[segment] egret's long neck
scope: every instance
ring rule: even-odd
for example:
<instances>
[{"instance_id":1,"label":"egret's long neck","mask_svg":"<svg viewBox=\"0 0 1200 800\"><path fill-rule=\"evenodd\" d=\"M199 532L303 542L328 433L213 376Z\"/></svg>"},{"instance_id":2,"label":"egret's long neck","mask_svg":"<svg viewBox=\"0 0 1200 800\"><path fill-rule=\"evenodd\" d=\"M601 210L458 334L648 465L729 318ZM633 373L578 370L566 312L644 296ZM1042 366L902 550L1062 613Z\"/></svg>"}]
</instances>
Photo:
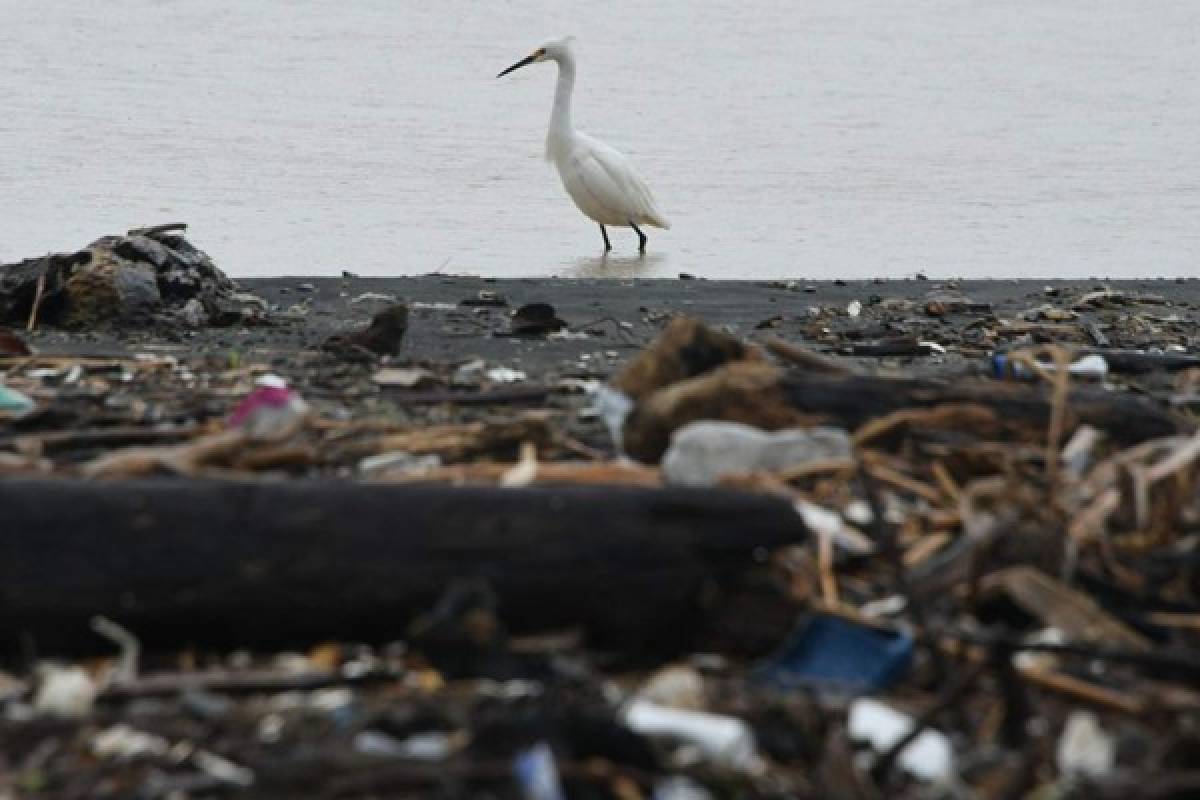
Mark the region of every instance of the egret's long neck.
<instances>
[{"instance_id":1,"label":"egret's long neck","mask_svg":"<svg viewBox=\"0 0 1200 800\"><path fill-rule=\"evenodd\" d=\"M571 111L571 103L575 80L575 61L569 54L558 61L558 76L554 101L547 140L547 158L553 160L565 153L574 132Z\"/></svg>"}]
</instances>

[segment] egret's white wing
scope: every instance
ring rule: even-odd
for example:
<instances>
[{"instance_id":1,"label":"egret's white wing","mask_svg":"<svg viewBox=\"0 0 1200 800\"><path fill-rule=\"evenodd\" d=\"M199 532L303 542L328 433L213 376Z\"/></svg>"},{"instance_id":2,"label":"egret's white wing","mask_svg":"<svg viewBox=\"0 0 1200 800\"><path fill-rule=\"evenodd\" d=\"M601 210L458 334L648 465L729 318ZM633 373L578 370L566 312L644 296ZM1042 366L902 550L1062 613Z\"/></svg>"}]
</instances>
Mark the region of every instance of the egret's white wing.
<instances>
[{"instance_id":1,"label":"egret's white wing","mask_svg":"<svg viewBox=\"0 0 1200 800\"><path fill-rule=\"evenodd\" d=\"M564 183L583 211L607 224L644 223L668 229L670 224L657 209L649 188L635 172L623 154L598 140L578 133L578 145L571 151L564 173Z\"/></svg>"}]
</instances>

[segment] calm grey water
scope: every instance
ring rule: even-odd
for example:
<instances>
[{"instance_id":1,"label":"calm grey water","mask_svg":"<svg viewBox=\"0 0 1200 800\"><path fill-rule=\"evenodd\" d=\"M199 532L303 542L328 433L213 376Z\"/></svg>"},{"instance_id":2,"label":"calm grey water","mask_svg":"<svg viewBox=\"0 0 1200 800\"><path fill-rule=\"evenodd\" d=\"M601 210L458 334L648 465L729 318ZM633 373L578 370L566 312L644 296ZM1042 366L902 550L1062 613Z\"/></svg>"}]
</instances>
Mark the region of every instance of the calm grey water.
<instances>
[{"instance_id":1,"label":"calm grey water","mask_svg":"<svg viewBox=\"0 0 1200 800\"><path fill-rule=\"evenodd\" d=\"M102 233L185 219L195 240L235 275L456 272L496 276L694 273L714 277L857 277L913 274L980 277L1200 275L1200 4L1194 0L832 0L737 2L535 0L531 2L360 0L289 2L285 0L0 0L0 262L82 244ZM601 261L599 231L573 208L542 152L555 75L553 65L538 65L497 82L495 73L549 38L569 32L581 39L575 123L630 154L675 227L650 233L651 255L639 261L632 234L614 233L615 256Z\"/></svg>"}]
</instances>

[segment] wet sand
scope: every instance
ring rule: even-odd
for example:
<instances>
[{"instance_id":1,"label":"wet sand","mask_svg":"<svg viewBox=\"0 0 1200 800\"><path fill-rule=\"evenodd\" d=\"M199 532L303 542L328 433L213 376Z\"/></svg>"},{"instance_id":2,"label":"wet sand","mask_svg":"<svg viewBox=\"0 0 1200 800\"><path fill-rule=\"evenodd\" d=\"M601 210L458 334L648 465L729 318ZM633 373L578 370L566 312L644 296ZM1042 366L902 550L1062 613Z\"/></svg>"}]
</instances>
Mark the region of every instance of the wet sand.
<instances>
[{"instance_id":1,"label":"wet sand","mask_svg":"<svg viewBox=\"0 0 1200 800\"><path fill-rule=\"evenodd\" d=\"M668 314L687 314L751 340L773 334L822 349L844 338L870 339L883 323L896 334L902 331L949 346L959 340L961 328L987 314L954 312L935 319L922 309L930 293L956 292L993 309L991 313L1005 318L1050 302L1060 306L1089 291L1104 288L1160 298L1163 304L1108 308L1084 313L1080 320L1119 325L1120 317L1140 313L1200 321L1200 280L1088 281L965 281L952 283L920 280L821 282L558 279L487 279L438 275L386 278L321 278L293 277L239 280L241 289L259 296L282 311L298 305L304 310L288 320L267 327L212 329L187 332L136 331L75 334L42 330L28 338L42 352L124 353L141 350L192 354L229 352L280 356L318 346L329 334L363 327L387 301L376 296L394 297L410 304L410 322L400 360L444 362L477 358L518 367L530 373L566 371L604 377L655 337ZM512 310L531 302L549 302L579 337L522 338L505 336ZM481 291L499 294L507 303L501 306L468 306L461 302L478 300ZM850 318L844 311L855 300L863 305L861 318ZM886 304L907 300L916 305L904 311ZM935 365L927 358L921 358L922 370ZM813 335L826 327L833 337ZM912 358L886 360L911 364Z\"/></svg>"}]
</instances>

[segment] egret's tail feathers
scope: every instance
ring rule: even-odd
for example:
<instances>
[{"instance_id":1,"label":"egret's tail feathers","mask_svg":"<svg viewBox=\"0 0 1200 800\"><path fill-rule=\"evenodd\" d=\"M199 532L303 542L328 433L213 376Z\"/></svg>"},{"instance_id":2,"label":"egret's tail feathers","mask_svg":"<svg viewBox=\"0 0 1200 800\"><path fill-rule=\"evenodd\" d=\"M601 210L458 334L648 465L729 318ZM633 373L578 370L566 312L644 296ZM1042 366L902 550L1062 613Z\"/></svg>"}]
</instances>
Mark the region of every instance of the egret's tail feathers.
<instances>
[{"instance_id":1,"label":"egret's tail feathers","mask_svg":"<svg viewBox=\"0 0 1200 800\"><path fill-rule=\"evenodd\" d=\"M656 211L646 216L645 223L654 227L662 229L670 229L672 224L660 213Z\"/></svg>"}]
</instances>

